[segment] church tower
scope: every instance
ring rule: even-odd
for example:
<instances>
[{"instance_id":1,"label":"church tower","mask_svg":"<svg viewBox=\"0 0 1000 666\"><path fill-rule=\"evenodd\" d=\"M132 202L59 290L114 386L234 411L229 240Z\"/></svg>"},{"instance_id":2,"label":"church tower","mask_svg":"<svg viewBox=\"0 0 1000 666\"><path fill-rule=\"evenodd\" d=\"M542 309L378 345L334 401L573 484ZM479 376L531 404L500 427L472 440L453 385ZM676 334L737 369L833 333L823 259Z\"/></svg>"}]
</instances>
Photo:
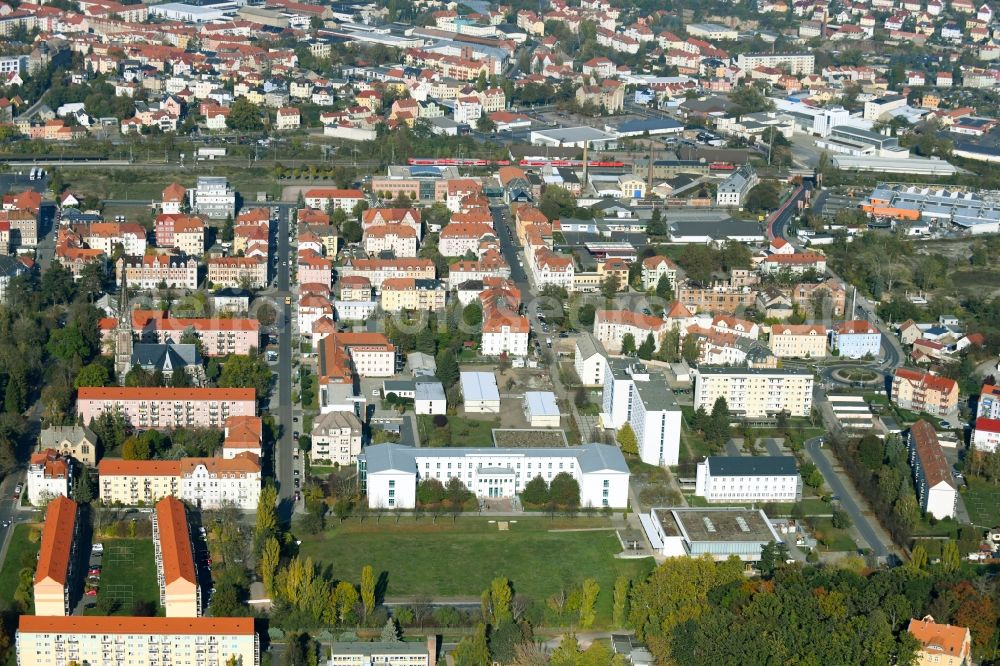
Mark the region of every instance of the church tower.
<instances>
[{"instance_id":1,"label":"church tower","mask_svg":"<svg viewBox=\"0 0 1000 666\"><path fill-rule=\"evenodd\" d=\"M127 281L123 270L119 302L117 311L118 319L115 334L115 367L116 375L120 384L124 382L124 377L131 368L133 350L132 317L128 303L127 290Z\"/></svg>"}]
</instances>

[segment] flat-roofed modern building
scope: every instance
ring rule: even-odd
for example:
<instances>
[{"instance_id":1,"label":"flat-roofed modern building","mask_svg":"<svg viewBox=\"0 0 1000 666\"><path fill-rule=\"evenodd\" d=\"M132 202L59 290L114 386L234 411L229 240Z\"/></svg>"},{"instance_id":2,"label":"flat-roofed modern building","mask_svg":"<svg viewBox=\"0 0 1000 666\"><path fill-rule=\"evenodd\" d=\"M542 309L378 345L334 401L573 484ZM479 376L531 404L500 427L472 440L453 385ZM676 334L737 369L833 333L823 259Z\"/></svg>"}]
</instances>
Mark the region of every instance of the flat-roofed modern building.
<instances>
[{"instance_id":1,"label":"flat-roofed modern building","mask_svg":"<svg viewBox=\"0 0 1000 666\"><path fill-rule=\"evenodd\" d=\"M802 496L802 480L797 470L795 458L791 456L711 456L697 465L695 496L703 497L709 502L798 502Z\"/></svg>"},{"instance_id":2,"label":"flat-roofed modern building","mask_svg":"<svg viewBox=\"0 0 1000 666\"><path fill-rule=\"evenodd\" d=\"M529 425L534 428L558 428L560 424L560 412L553 392L535 391L529 391L524 394L524 413Z\"/></svg>"},{"instance_id":3,"label":"flat-roofed modern building","mask_svg":"<svg viewBox=\"0 0 1000 666\"><path fill-rule=\"evenodd\" d=\"M689 556L700 557L707 554L717 561L723 561L734 555L746 562L759 562L762 548L769 543L782 540L763 511L741 508L698 508L676 507L672 508L655 508L640 517L644 529L654 548L667 557Z\"/></svg>"},{"instance_id":4,"label":"flat-roofed modern building","mask_svg":"<svg viewBox=\"0 0 1000 666\"><path fill-rule=\"evenodd\" d=\"M157 503L152 517L154 546L161 605L165 608L166 617L197 617L201 615L201 597L185 506L181 501L173 497L166 497Z\"/></svg>"},{"instance_id":5,"label":"flat-roofed modern building","mask_svg":"<svg viewBox=\"0 0 1000 666\"><path fill-rule=\"evenodd\" d=\"M605 370L601 420L604 427L618 430L628 422L636 437L640 458L647 464L669 466L678 464L681 423L681 411L663 375L650 375L646 366L631 359L608 359Z\"/></svg>"},{"instance_id":6,"label":"flat-roofed modern building","mask_svg":"<svg viewBox=\"0 0 1000 666\"><path fill-rule=\"evenodd\" d=\"M327 666L435 666L437 659L437 637L429 637L425 643L413 642L334 642L329 646L330 656L327 662Z\"/></svg>"},{"instance_id":7,"label":"flat-roofed modern building","mask_svg":"<svg viewBox=\"0 0 1000 666\"><path fill-rule=\"evenodd\" d=\"M234 662L246 666L259 666L259 638L255 631L253 618L191 618L91 616L43 617L21 615L15 642L18 666L47 666L76 663L92 666L160 666L166 664L185 664L209 666L225 666Z\"/></svg>"},{"instance_id":8,"label":"flat-roofed modern building","mask_svg":"<svg viewBox=\"0 0 1000 666\"><path fill-rule=\"evenodd\" d=\"M599 444L559 448L416 448L394 444L368 446L358 458L359 479L368 498L370 508L407 509L414 507L417 483L433 477L445 485L453 478L457 478L480 499L514 498L531 479L540 476L548 483L561 471L573 476L579 484L581 506L623 508L628 505L628 485L630 474L623 456L617 447Z\"/></svg>"},{"instance_id":9,"label":"flat-roofed modern building","mask_svg":"<svg viewBox=\"0 0 1000 666\"><path fill-rule=\"evenodd\" d=\"M74 575L74 563L76 559L77 503L65 497L57 497L48 504L42 536L33 587L35 614L39 616L63 616L70 614L70 597Z\"/></svg>"},{"instance_id":10,"label":"flat-roofed modern building","mask_svg":"<svg viewBox=\"0 0 1000 666\"><path fill-rule=\"evenodd\" d=\"M718 397L725 397L731 415L743 417L754 418L770 416L785 412L792 416L809 416L812 406L813 375L810 371L797 369L712 367L702 366L695 371L695 390L693 406L695 410L702 407L710 413Z\"/></svg>"},{"instance_id":11,"label":"flat-roofed modern building","mask_svg":"<svg viewBox=\"0 0 1000 666\"><path fill-rule=\"evenodd\" d=\"M461 372L460 377L464 408L467 413L499 413L500 407L500 395L495 376L493 372Z\"/></svg>"}]
</instances>

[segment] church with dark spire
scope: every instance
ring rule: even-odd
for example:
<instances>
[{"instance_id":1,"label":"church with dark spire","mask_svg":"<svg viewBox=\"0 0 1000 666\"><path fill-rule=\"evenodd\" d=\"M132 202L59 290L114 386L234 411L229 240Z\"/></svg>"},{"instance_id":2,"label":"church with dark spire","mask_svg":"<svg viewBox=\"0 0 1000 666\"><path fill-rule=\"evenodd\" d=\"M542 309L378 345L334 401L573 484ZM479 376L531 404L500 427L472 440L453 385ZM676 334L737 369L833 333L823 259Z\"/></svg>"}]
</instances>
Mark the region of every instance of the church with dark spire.
<instances>
[{"instance_id":1,"label":"church with dark spire","mask_svg":"<svg viewBox=\"0 0 1000 666\"><path fill-rule=\"evenodd\" d=\"M134 342L132 330L131 311L128 304L127 281L123 274L119 299L117 316L118 320L114 338L115 352L115 371L119 384L123 384L125 376L131 368Z\"/></svg>"}]
</instances>

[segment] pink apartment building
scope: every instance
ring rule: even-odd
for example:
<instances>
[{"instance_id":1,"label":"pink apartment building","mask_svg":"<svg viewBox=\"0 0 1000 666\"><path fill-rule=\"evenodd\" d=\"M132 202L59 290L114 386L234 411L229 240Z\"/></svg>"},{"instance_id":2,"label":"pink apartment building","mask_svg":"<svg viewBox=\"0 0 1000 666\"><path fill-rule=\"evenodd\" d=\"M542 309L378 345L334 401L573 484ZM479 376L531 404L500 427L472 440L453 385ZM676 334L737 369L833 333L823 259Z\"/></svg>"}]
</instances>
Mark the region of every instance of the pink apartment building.
<instances>
[{"instance_id":1,"label":"pink apartment building","mask_svg":"<svg viewBox=\"0 0 1000 666\"><path fill-rule=\"evenodd\" d=\"M256 416L255 389L207 388L114 387L90 387L78 389L77 413L85 424L103 414L117 412L134 428L163 429L182 427L204 427L221 428L231 416Z\"/></svg>"}]
</instances>

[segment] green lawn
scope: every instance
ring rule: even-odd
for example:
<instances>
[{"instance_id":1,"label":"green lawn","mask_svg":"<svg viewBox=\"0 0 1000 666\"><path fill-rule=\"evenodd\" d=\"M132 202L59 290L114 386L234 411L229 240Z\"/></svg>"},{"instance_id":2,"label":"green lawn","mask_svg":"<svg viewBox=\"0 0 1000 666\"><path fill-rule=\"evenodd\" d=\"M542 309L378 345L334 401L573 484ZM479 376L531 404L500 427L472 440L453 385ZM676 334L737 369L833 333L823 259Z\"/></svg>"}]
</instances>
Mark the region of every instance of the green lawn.
<instances>
[{"instance_id":1,"label":"green lawn","mask_svg":"<svg viewBox=\"0 0 1000 666\"><path fill-rule=\"evenodd\" d=\"M967 477L968 488L962 494L966 508L973 523L980 527L989 528L1000 523L1000 486L982 480L975 477Z\"/></svg>"},{"instance_id":2,"label":"green lawn","mask_svg":"<svg viewBox=\"0 0 1000 666\"><path fill-rule=\"evenodd\" d=\"M418 425L421 442L430 447L493 447L492 429L498 425L498 421L492 418L476 419L468 417L454 416L448 416L448 424L440 429L433 424L432 417L425 415L418 415Z\"/></svg>"},{"instance_id":3,"label":"green lawn","mask_svg":"<svg viewBox=\"0 0 1000 666\"><path fill-rule=\"evenodd\" d=\"M120 604L114 615L130 615L134 604L139 601L151 602L159 609L159 590L156 578L156 569L152 539L130 538L103 539L104 551L98 599L105 596L119 600Z\"/></svg>"},{"instance_id":4,"label":"green lawn","mask_svg":"<svg viewBox=\"0 0 1000 666\"><path fill-rule=\"evenodd\" d=\"M435 524L426 516L417 521L403 516L397 525L395 517L383 517L380 525L371 517L360 523L352 519L319 536L303 536L300 552L329 567L333 577L356 582L364 565L371 564L377 575L383 572L387 575L386 595L390 597L478 597L494 577L502 575L509 578L516 592L540 602L562 589L569 589L591 576L597 580L601 589L598 605L600 623L610 620L613 584L618 575L625 574L637 579L644 577L653 567L652 559L622 560L613 558L620 549L614 530L559 532L550 530L611 526L606 518L574 518L520 517L510 524L510 531L501 531L486 518L462 517L456 521L444 515Z\"/></svg>"},{"instance_id":5,"label":"green lawn","mask_svg":"<svg viewBox=\"0 0 1000 666\"><path fill-rule=\"evenodd\" d=\"M851 551L856 551L858 547L845 530L838 529L833 527L831 519L827 518L818 518L813 521L816 531L817 537L821 544L825 544L825 549L832 552Z\"/></svg>"},{"instance_id":6,"label":"green lawn","mask_svg":"<svg viewBox=\"0 0 1000 666\"><path fill-rule=\"evenodd\" d=\"M41 531L41 525L22 523L15 526L12 534L3 566L0 570L0 598L5 606L11 604L19 582L19 573L24 568L35 569L40 545Z\"/></svg>"}]
</instances>

